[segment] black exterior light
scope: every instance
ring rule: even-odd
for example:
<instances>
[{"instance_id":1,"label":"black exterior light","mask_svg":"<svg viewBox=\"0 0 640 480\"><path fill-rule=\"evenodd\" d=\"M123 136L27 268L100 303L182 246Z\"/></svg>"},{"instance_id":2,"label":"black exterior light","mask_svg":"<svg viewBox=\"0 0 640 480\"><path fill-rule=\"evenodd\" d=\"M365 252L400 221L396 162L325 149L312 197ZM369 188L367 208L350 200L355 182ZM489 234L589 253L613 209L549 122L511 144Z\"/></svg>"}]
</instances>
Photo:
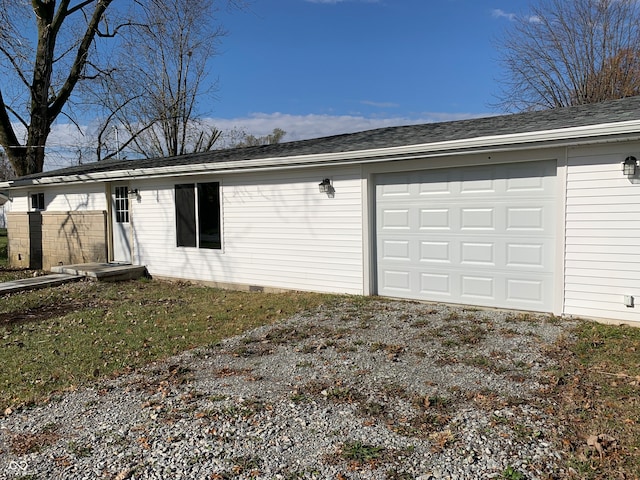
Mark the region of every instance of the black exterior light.
<instances>
[{"instance_id":1,"label":"black exterior light","mask_svg":"<svg viewBox=\"0 0 640 480\"><path fill-rule=\"evenodd\" d=\"M637 160L636 157L632 156L628 156L624 161L622 165L623 167L623 173L628 176L635 176L638 168Z\"/></svg>"},{"instance_id":2,"label":"black exterior light","mask_svg":"<svg viewBox=\"0 0 640 480\"><path fill-rule=\"evenodd\" d=\"M319 184L319 192L324 193L329 193L332 191L331 182L329 178L325 178Z\"/></svg>"}]
</instances>

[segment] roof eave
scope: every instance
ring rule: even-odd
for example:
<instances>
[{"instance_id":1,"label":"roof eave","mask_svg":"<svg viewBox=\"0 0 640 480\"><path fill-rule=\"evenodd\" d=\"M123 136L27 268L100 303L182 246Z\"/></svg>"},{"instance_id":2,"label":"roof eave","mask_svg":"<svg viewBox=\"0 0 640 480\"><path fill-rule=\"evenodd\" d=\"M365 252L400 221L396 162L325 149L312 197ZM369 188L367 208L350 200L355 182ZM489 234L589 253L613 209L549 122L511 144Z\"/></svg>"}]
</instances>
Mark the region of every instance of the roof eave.
<instances>
[{"instance_id":1,"label":"roof eave","mask_svg":"<svg viewBox=\"0 0 640 480\"><path fill-rule=\"evenodd\" d=\"M341 165L355 163L370 163L419 157L431 157L455 154L501 151L511 149L524 149L565 146L574 146L601 142L640 139L640 120L628 121L541 131L481 137L403 146L330 153L243 160L217 163L213 162L196 164L109 171L75 175L44 177L34 179L0 182L0 188L18 188L27 186L124 180L145 177L160 177L174 175L187 175L203 173L229 173L327 165Z\"/></svg>"}]
</instances>

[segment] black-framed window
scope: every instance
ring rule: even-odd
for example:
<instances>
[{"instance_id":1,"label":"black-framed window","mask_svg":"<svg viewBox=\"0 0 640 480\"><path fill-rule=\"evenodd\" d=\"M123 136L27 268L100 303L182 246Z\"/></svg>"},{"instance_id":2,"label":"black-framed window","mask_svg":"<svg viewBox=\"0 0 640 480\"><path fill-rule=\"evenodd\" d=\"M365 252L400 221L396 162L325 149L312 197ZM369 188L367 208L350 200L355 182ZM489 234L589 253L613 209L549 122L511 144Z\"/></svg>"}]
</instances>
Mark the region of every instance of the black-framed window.
<instances>
[{"instance_id":1,"label":"black-framed window","mask_svg":"<svg viewBox=\"0 0 640 480\"><path fill-rule=\"evenodd\" d=\"M221 249L221 232L220 187L219 182L193 184L175 184L176 235L177 246L213 249Z\"/></svg>"},{"instance_id":2,"label":"black-framed window","mask_svg":"<svg viewBox=\"0 0 640 480\"><path fill-rule=\"evenodd\" d=\"M45 210L45 208L44 193L35 193L30 195L31 210L40 211Z\"/></svg>"}]
</instances>

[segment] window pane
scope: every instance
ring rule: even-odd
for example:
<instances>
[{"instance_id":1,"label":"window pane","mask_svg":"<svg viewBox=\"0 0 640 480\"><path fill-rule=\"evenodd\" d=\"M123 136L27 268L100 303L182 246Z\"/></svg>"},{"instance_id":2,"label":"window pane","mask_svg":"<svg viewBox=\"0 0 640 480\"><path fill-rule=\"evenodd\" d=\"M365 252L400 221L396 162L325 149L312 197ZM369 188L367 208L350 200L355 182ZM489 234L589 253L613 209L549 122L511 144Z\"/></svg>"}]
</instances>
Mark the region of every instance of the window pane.
<instances>
[{"instance_id":1,"label":"window pane","mask_svg":"<svg viewBox=\"0 0 640 480\"><path fill-rule=\"evenodd\" d=\"M175 198L176 226L177 246L196 247L195 197L195 189L193 184L175 185Z\"/></svg>"},{"instance_id":2,"label":"window pane","mask_svg":"<svg viewBox=\"0 0 640 480\"><path fill-rule=\"evenodd\" d=\"M200 248L221 249L220 209L219 182L208 183L198 184L198 198L199 242Z\"/></svg>"},{"instance_id":3,"label":"window pane","mask_svg":"<svg viewBox=\"0 0 640 480\"><path fill-rule=\"evenodd\" d=\"M114 205L116 220L117 223L129 223L129 210L128 189L125 185L124 187L115 187L115 200Z\"/></svg>"},{"instance_id":4,"label":"window pane","mask_svg":"<svg viewBox=\"0 0 640 480\"><path fill-rule=\"evenodd\" d=\"M44 197L44 193L38 193L34 194L31 194L31 206L32 210L44 210L45 208Z\"/></svg>"}]
</instances>

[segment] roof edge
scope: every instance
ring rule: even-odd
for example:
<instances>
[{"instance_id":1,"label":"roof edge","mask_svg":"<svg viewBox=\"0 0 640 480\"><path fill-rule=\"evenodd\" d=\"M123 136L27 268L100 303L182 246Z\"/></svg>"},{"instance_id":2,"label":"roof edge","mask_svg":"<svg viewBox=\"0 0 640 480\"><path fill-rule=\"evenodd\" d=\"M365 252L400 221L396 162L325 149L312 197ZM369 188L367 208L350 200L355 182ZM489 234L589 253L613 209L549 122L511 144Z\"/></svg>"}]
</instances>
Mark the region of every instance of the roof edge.
<instances>
[{"instance_id":1,"label":"roof edge","mask_svg":"<svg viewBox=\"0 0 640 480\"><path fill-rule=\"evenodd\" d=\"M624 135L636 134L640 137L640 120L635 120L513 134L486 136L456 140L392 147L341 152L242 160L225 163L199 163L195 164L120 170L62 176L41 177L34 179L0 182L0 188L15 188L39 185L92 182L129 179L151 176L168 176L173 174L224 173L235 173L242 171L309 166L317 166L325 164L342 164L396 160L408 156L428 156L472 152L482 149L505 149L510 147L533 148L549 144L553 146L572 146L588 140Z\"/></svg>"}]
</instances>

